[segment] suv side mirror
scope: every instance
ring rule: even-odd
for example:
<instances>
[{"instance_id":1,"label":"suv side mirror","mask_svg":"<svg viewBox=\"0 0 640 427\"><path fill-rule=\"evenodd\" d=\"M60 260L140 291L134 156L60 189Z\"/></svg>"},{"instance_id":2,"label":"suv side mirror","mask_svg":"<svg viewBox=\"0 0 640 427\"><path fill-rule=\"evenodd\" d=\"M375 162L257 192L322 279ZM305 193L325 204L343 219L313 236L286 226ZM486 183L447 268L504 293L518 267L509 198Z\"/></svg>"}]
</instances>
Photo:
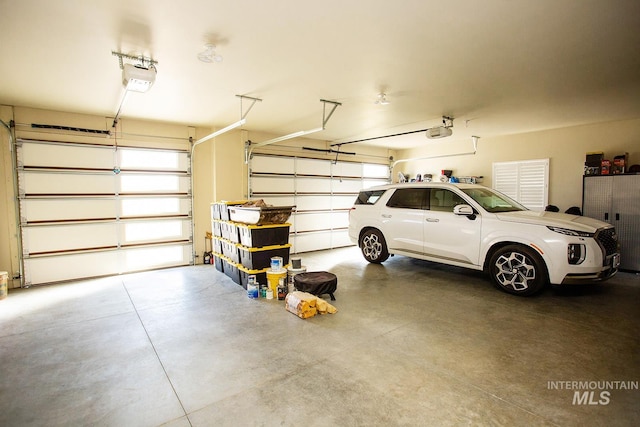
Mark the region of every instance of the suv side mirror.
<instances>
[{"instance_id":1,"label":"suv side mirror","mask_svg":"<svg viewBox=\"0 0 640 427\"><path fill-rule=\"evenodd\" d=\"M453 210L453 213L456 215L466 216L470 219L475 219L475 215L473 209L470 205L464 204L459 204L461 205L456 205Z\"/></svg>"}]
</instances>

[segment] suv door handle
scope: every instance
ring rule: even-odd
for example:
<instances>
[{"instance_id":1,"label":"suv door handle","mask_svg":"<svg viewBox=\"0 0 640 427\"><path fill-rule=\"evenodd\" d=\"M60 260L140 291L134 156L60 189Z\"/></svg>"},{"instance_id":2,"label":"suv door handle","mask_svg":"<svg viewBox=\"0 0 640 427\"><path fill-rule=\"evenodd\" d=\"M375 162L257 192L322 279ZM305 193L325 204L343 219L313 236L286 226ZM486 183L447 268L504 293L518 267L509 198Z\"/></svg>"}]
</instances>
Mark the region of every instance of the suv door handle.
<instances>
[{"instance_id":1,"label":"suv door handle","mask_svg":"<svg viewBox=\"0 0 640 427\"><path fill-rule=\"evenodd\" d=\"M426 221L429 222L439 222L439 219L437 218L426 218Z\"/></svg>"},{"instance_id":2,"label":"suv door handle","mask_svg":"<svg viewBox=\"0 0 640 427\"><path fill-rule=\"evenodd\" d=\"M390 218L393 216L390 214L382 214L380 215L384 218Z\"/></svg>"}]
</instances>

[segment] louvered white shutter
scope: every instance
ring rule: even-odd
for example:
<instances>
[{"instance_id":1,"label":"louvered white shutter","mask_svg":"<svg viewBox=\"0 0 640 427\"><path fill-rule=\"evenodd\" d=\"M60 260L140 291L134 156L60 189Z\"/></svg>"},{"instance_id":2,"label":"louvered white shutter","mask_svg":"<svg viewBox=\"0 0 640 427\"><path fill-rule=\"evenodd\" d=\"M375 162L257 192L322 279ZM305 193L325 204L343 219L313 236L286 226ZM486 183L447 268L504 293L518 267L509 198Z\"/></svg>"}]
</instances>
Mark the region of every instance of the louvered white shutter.
<instances>
[{"instance_id":1,"label":"louvered white shutter","mask_svg":"<svg viewBox=\"0 0 640 427\"><path fill-rule=\"evenodd\" d=\"M548 181L549 159L536 160L515 162L501 162L493 164L493 188L511 197L521 203L528 208L534 210L543 210L548 203Z\"/></svg>"}]
</instances>

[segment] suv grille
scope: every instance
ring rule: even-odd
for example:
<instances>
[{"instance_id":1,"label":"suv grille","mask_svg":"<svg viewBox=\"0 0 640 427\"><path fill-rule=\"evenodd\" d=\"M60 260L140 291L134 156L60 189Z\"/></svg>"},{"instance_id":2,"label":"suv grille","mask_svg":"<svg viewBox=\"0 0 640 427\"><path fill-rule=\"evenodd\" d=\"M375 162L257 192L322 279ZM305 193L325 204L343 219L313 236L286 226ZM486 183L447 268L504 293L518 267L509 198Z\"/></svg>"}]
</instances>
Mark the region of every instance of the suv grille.
<instances>
[{"instance_id":1,"label":"suv grille","mask_svg":"<svg viewBox=\"0 0 640 427\"><path fill-rule=\"evenodd\" d=\"M605 253L605 256L609 256L613 254L618 252L618 238L614 227L611 228L601 229L596 232L595 238L598 243L603 249Z\"/></svg>"}]
</instances>

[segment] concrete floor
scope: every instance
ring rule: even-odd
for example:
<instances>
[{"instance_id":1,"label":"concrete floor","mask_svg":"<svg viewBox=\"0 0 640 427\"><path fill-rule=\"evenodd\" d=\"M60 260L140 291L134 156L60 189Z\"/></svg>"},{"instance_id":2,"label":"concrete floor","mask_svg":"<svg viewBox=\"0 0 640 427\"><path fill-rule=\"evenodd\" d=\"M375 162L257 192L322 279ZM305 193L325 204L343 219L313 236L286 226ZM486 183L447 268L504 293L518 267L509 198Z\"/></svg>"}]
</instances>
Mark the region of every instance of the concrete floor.
<instances>
[{"instance_id":1,"label":"concrete floor","mask_svg":"<svg viewBox=\"0 0 640 427\"><path fill-rule=\"evenodd\" d=\"M13 291L0 304L0 426L69 426L92 425L117 426L314 426L473 425L544 426L640 426L640 391L592 383L588 388L557 389L561 381L619 381L639 383L640 377L640 276L624 272L605 284L561 291L550 289L532 298L513 297L497 290L478 273L395 256L381 266L367 264L355 247L300 255L309 270L328 270L338 275L337 313L303 320L285 311L282 301L250 300L243 289L211 266L196 266ZM593 399L574 402L576 391L581 398L584 392L595 391Z\"/></svg>"}]
</instances>

